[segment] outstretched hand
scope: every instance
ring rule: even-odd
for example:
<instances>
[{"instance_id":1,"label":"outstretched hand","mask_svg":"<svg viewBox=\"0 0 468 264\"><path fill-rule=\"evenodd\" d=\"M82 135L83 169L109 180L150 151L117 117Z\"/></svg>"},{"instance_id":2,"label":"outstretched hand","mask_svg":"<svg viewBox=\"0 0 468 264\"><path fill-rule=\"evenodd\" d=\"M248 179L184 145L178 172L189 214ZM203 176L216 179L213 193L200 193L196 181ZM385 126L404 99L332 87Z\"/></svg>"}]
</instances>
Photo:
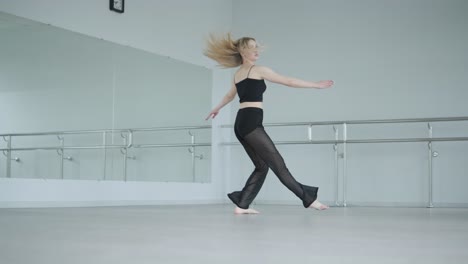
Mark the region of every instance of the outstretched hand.
<instances>
[{"instance_id":1,"label":"outstretched hand","mask_svg":"<svg viewBox=\"0 0 468 264\"><path fill-rule=\"evenodd\" d=\"M317 88L322 89L331 87L334 83L332 80L323 80L318 82L317 83Z\"/></svg>"},{"instance_id":2,"label":"outstretched hand","mask_svg":"<svg viewBox=\"0 0 468 264\"><path fill-rule=\"evenodd\" d=\"M206 118L205 120L208 120L210 117L214 119L218 114L219 112L219 110L213 109Z\"/></svg>"}]
</instances>

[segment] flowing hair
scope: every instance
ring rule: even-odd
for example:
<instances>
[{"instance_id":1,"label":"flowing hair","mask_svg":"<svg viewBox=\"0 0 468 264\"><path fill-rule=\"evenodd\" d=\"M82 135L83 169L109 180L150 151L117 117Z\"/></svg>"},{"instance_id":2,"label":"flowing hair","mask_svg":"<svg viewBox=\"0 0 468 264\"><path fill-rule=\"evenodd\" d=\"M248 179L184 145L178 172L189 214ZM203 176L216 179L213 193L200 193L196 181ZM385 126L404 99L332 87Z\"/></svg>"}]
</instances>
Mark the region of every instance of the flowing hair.
<instances>
[{"instance_id":1,"label":"flowing hair","mask_svg":"<svg viewBox=\"0 0 468 264\"><path fill-rule=\"evenodd\" d=\"M255 41L255 39L251 37L243 37L239 39L235 40L232 38L231 33L227 33L226 35L222 36L216 36L211 33L207 41L207 46L203 54L208 57L214 60L218 63L220 67L227 68L231 68L239 66L243 63L241 52L244 49L249 48L247 43L251 40Z\"/></svg>"}]
</instances>

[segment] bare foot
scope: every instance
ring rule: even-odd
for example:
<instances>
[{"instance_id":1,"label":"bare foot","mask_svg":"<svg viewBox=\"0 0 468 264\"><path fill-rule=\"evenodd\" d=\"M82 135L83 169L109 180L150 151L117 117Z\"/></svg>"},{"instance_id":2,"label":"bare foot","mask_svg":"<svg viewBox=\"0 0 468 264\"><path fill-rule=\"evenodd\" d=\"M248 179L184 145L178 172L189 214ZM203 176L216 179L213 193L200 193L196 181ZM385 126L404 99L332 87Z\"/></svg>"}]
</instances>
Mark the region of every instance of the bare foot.
<instances>
[{"instance_id":1,"label":"bare foot","mask_svg":"<svg viewBox=\"0 0 468 264\"><path fill-rule=\"evenodd\" d=\"M236 207L234 211L235 214L259 214L259 212L253 209L244 209L237 207Z\"/></svg>"},{"instance_id":2,"label":"bare foot","mask_svg":"<svg viewBox=\"0 0 468 264\"><path fill-rule=\"evenodd\" d=\"M329 208L330 207L321 203L317 200L315 200L309 207L309 208L313 208L317 210L324 210Z\"/></svg>"}]
</instances>

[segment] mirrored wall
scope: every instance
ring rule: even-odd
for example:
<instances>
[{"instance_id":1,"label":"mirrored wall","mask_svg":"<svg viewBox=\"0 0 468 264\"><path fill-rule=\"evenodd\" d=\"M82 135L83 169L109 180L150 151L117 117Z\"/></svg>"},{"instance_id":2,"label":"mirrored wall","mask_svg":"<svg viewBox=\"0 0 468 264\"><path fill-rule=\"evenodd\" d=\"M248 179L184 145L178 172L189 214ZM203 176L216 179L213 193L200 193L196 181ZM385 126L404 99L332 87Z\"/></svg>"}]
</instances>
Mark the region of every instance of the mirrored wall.
<instances>
[{"instance_id":1,"label":"mirrored wall","mask_svg":"<svg viewBox=\"0 0 468 264\"><path fill-rule=\"evenodd\" d=\"M212 71L204 67L184 62L131 47L122 45L0 12L0 135L0 150L0 177L25 178L148 181L179 182L210 182L211 129L204 119L211 106Z\"/></svg>"}]
</instances>

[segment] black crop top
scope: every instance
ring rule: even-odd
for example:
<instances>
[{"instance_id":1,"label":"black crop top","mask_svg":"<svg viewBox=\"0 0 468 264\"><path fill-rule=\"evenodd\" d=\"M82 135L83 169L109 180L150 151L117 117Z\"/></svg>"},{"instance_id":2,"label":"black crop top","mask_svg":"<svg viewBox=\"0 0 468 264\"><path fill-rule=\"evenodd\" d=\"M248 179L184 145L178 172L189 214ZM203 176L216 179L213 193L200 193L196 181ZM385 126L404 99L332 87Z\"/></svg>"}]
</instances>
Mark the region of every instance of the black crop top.
<instances>
[{"instance_id":1,"label":"black crop top","mask_svg":"<svg viewBox=\"0 0 468 264\"><path fill-rule=\"evenodd\" d=\"M249 69L249 72L246 78L239 82L235 84L236 86L237 92L240 100L239 101L240 103L247 102L262 102L263 100L263 93L264 93L266 89L266 85L263 79L253 79L248 77L250 71L253 66Z\"/></svg>"}]
</instances>

